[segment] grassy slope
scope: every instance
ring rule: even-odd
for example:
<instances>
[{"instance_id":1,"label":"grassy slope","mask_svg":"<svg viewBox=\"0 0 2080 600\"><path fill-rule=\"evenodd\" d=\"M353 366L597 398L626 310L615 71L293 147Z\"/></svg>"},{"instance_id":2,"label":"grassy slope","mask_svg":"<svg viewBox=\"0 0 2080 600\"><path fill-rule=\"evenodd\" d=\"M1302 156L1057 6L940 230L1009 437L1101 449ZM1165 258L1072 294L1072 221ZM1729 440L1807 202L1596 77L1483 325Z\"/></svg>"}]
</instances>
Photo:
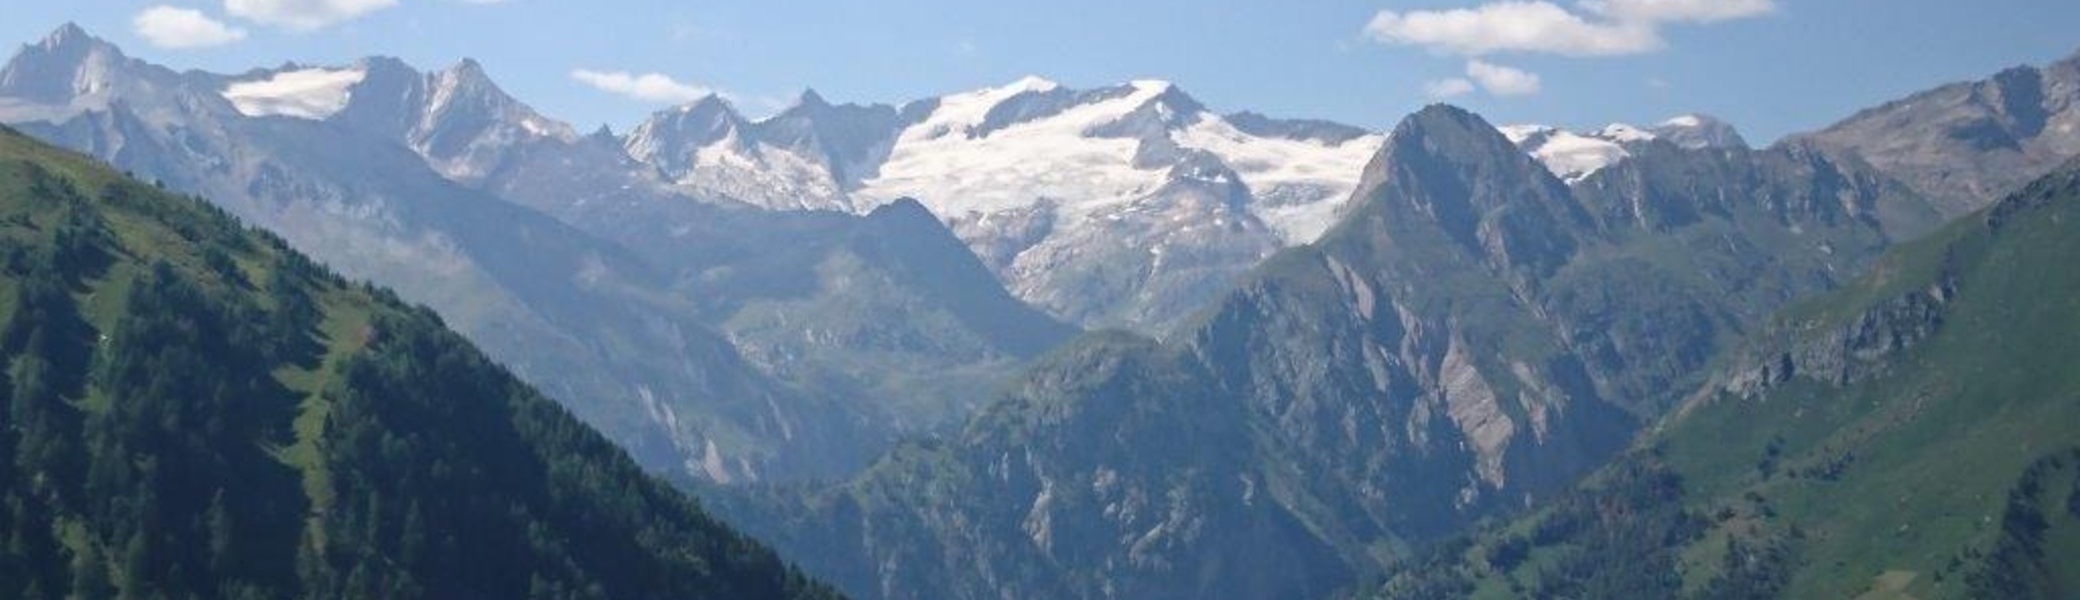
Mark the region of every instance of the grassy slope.
<instances>
[{"instance_id":1,"label":"grassy slope","mask_svg":"<svg viewBox=\"0 0 2080 600\"><path fill-rule=\"evenodd\" d=\"M483 381L512 394L490 405L511 412L466 416L479 431L451 431L445 436L466 445L486 436L524 440L526 451L556 456L507 456L512 462L491 470L545 468L533 476L540 488L455 490L456 501L505 503L513 509L551 515L521 525L537 535L547 533L568 544L652 552L623 573L642 573L642 580L607 581L608 596L643 597L690 585L718 593L747 593L761 597L835 597L819 585L808 582L756 544L727 530L669 487L642 474L628 458L547 400L498 371L458 373L471 381L427 382L429 388L475 391L467 386ZM37 171L54 175L79 192L111 236L114 255L105 270L73 292L82 316L95 331L112 332L125 316L132 284L155 263L166 263L213 295L243 297L271 309L250 283L268 281L272 271L299 260L283 244L237 225L201 202L152 190L87 157L51 147L0 126L0 238L27 248L43 243L46 232L63 218L63 205L30 190ZM310 508L299 547L278 549L284 553L334 552L328 518L341 477L327 466L340 463L329 432L338 427L331 396L346 391L349 365L397 350L378 350L376 338L393 332L406 339L425 332L377 329L379 320L396 327L439 327L430 314L404 305L389 293L326 276L307 280L306 292L321 315L314 335L322 351L313 360L278 364L271 374L297 401L282 439L257 439L258 448L301 476L302 505ZM91 539L94 515L60 515L50 524L69 554L80 554ZM90 415L110 410L108 398L91 386L75 404ZM18 280L0 275L0 317L13 313ZM211 250L224 250L241 276L224 277L206 263ZM132 201L114 202L94 194L112 188L129 188ZM402 568L378 548L367 549L389 568ZM453 334L434 332L424 338L461 344ZM583 557L561 569L597 568ZM458 370L491 366L479 356ZM551 530L571 525L565 518L581 520L587 528ZM364 478L384 467L356 465ZM527 581L525 572L506 571L505 576ZM503 559L526 550L498 549ZM418 425L435 430L461 422ZM447 542L468 545L473 541L464 536Z\"/></svg>"},{"instance_id":2,"label":"grassy slope","mask_svg":"<svg viewBox=\"0 0 2080 600\"><path fill-rule=\"evenodd\" d=\"M1681 478L1681 504L1703 527L1677 527L1670 574L1687 594L1723 591L1730 550L1769 562L1786 598L1965 598L1968 574L2000 539L2007 494L2032 464L2080 445L2080 311L2080 271L2069 264L2080 252L2080 182L2070 173L2044 181L2003 207L1962 220L1921 242L1901 247L1858 285L1785 311L1780 328L1794 338L1836 330L1891 299L1930 289L1950 277L1956 291L1934 336L1884 359L1881 375L1840 387L1800 377L1752 399L1723 396L1704 400L1673 417L1620 467L1663 468ZM1535 543L1523 562L1490 560L1511 537L1524 538L1565 511L1595 512L1564 504L1491 529L1466 546L1455 546L1444 570L1463 574L1475 598L1515 598L1546 583L1552 567L1571 555L1614 547L1587 541L1593 534ZM2054 522L2045 546L2050 579L2068 583L2080 574L2080 539L2066 510L2046 510ZM1634 483L1608 473L1591 481L1585 495ZM2054 477L2046 504L2062 504L2066 480ZM1625 520L1678 517L1640 513L1606 520L1602 532Z\"/></svg>"}]
</instances>

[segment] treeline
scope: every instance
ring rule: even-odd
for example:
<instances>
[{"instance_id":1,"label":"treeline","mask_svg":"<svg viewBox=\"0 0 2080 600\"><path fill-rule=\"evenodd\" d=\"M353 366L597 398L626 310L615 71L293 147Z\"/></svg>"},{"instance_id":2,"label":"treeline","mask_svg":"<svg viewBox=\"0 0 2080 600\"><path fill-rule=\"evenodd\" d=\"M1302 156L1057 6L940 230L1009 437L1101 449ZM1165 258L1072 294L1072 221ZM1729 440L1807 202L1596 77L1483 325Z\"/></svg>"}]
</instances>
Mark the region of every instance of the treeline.
<instances>
[{"instance_id":1,"label":"treeline","mask_svg":"<svg viewBox=\"0 0 2080 600\"><path fill-rule=\"evenodd\" d=\"M1782 540L1725 538L1722 560L1705 584L1686 587L1681 555L1683 549L1703 541L1713 522L1736 518L1732 510L1705 515L1685 507L1682 479L1646 454L1619 460L1592 484L1559 498L1521 522L1529 524L1520 531L1504 531L1493 527L1441 545L1391 570L1396 573L1373 593L1378 600L1427 600L1470 597L1483 585L1503 585L1512 597L1545 600L1583 600L1613 598L1659 598L1695 600L1760 600L1778 598L1787 581L1793 545ZM1766 499L1750 497L1747 512L1769 511Z\"/></svg>"},{"instance_id":2,"label":"treeline","mask_svg":"<svg viewBox=\"0 0 2080 600\"><path fill-rule=\"evenodd\" d=\"M2080 530L2053 527L2056 520L2080 522L2080 449L2045 456L2031 465L2008 492L2002 513L1999 533L1988 552L1968 552L1965 557L1977 559L1978 564L1965 578L1972 598L2045 598L2068 597L2080 591L2080 566L2047 552L2047 546L2055 535L2069 540L2080 539Z\"/></svg>"},{"instance_id":3,"label":"treeline","mask_svg":"<svg viewBox=\"0 0 2080 600\"><path fill-rule=\"evenodd\" d=\"M710 519L697 505L641 472L609 442L487 360L426 310L406 307L387 292L346 282L202 201L117 179L89 198L66 177L28 161L0 161L0 310L0 380L0 597L28 600L497 599L833 598L836 594L808 580L765 548Z\"/></svg>"}]
</instances>

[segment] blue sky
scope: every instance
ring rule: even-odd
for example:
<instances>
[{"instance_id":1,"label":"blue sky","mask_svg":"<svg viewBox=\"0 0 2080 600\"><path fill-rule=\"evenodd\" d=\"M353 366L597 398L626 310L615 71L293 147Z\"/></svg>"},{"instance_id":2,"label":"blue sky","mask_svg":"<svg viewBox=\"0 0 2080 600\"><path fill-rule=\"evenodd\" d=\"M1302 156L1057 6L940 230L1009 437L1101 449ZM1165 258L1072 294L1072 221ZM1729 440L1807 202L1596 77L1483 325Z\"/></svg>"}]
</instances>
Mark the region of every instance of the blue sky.
<instances>
[{"instance_id":1,"label":"blue sky","mask_svg":"<svg viewBox=\"0 0 2080 600\"><path fill-rule=\"evenodd\" d=\"M2053 0L1318 0L1308 2L1219 0L784 1L535 0L1 0L0 39L26 44L70 20L144 58L172 66L231 72L284 62L340 63L371 54L393 55L429 69L474 56L515 96L583 129L610 122L620 131L693 88L723 90L751 114L775 110L808 86L835 101L896 102L995 85L1032 73L1082 88L1147 77L1171 80L1219 111L1251 109L1282 117L1324 118L1380 129L1439 97L1497 120L1591 127L1614 121L1647 122L1694 110L1730 119L1757 142L1823 126L1857 109L1948 81L1983 77L2009 65L2050 62L2080 48L2080 2ZM675 85L650 85L648 101L600 90L572 76L577 71L668 76ZM151 32L140 29L141 14L153 10Z\"/></svg>"}]
</instances>

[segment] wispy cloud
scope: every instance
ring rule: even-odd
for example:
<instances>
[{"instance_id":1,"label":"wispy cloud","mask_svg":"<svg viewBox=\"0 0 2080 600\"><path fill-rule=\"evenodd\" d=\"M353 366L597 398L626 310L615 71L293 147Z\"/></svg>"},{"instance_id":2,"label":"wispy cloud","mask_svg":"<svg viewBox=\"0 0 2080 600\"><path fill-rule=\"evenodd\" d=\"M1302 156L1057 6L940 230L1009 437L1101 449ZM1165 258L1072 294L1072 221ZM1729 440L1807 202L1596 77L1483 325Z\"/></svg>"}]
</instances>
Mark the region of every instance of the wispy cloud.
<instances>
[{"instance_id":1,"label":"wispy cloud","mask_svg":"<svg viewBox=\"0 0 2080 600\"><path fill-rule=\"evenodd\" d=\"M636 74L623 71L598 71L578 68L571 73L573 79L600 90L645 102L682 103L690 102L715 93L713 89L697 85L680 82L666 75L655 73Z\"/></svg>"},{"instance_id":2,"label":"wispy cloud","mask_svg":"<svg viewBox=\"0 0 2080 600\"><path fill-rule=\"evenodd\" d=\"M1459 97L1472 93L1475 89L1475 84L1470 80L1458 77L1431 81L1424 84L1424 91L1426 95L1435 100L1444 100Z\"/></svg>"},{"instance_id":3,"label":"wispy cloud","mask_svg":"<svg viewBox=\"0 0 2080 600\"><path fill-rule=\"evenodd\" d=\"M1708 23L1756 17L1773 13L1777 8L1772 0L1589 0L1583 4L1587 10L1617 21L1652 23Z\"/></svg>"},{"instance_id":4,"label":"wispy cloud","mask_svg":"<svg viewBox=\"0 0 2080 600\"><path fill-rule=\"evenodd\" d=\"M259 23L300 31L316 30L397 5L398 0L224 0L224 9L231 15Z\"/></svg>"},{"instance_id":5,"label":"wispy cloud","mask_svg":"<svg viewBox=\"0 0 2080 600\"><path fill-rule=\"evenodd\" d=\"M1628 55L1655 51L1666 45L1660 30L1672 23L1704 24L1755 17L1775 12L1774 0L1589 0L1575 11L1544 0L1507 0L1466 8L1397 12L1383 9L1364 27L1368 37L1386 43L1421 47L1439 53L1476 56L1510 52L1553 54L1578 57Z\"/></svg>"},{"instance_id":6,"label":"wispy cloud","mask_svg":"<svg viewBox=\"0 0 2080 600\"><path fill-rule=\"evenodd\" d=\"M132 20L133 31L153 46L166 49L187 49L220 46L244 40L248 34L244 29L233 27L212 18L198 10L161 5L143 9Z\"/></svg>"},{"instance_id":7,"label":"wispy cloud","mask_svg":"<svg viewBox=\"0 0 2080 600\"><path fill-rule=\"evenodd\" d=\"M1663 44L1655 28L1637 23L1593 22L1553 3L1539 2L1506 1L1469 8L1399 13L1381 10L1364 29L1368 36L1386 43L1421 47L1435 52L1468 56L1480 56L1504 52L1529 52L1581 56L1603 56L1642 53L1658 48Z\"/></svg>"},{"instance_id":8,"label":"wispy cloud","mask_svg":"<svg viewBox=\"0 0 2080 600\"><path fill-rule=\"evenodd\" d=\"M1532 95L1542 91L1542 82L1540 76L1518 69L1494 64L1475 59L1468 62L1466 73L1468 77L1491 95L1506 97Z\"/></svg>"},{"instance_id":9,"label":"wispy cloud","mask_svg":"<svg viewBox=\"0 0 2080 600\"><path fill-rule=\"evenodd\" d=\"M1403 11L1381 10L1364 26L1364 36L1385 44L1415 47L1437 54L1467 57L1467 78L1428 82L1424 90L1433 97L1467 94L1475 84L1494 96L1533 95L1544 87L1537 74L1485 62L1481 58L1499 54L1542 54L1581 58L1634 55L1655 52L1668 45L1662 31L1671 24L1707 24L1758 17L1776 12L1775 0L1584 0L1571 9L1547 0L1502 0L1465 8Z\"/></svg>"}]
</instances>

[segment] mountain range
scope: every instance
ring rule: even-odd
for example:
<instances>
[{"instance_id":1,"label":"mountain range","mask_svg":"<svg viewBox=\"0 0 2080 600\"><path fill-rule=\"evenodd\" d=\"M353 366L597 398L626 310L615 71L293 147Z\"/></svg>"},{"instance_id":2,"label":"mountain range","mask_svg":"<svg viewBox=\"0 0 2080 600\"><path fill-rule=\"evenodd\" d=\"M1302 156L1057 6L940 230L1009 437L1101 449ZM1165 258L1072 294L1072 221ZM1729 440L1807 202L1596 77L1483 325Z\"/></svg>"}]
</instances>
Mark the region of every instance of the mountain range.
<instances>
[{"instance_id":1,"label":"mountain range","mask_svg":"<svg viewBox=\"0 0 2080 600\"><path fill-rule=\"evenodd\" d=\"M772 118L746 119L719 97L661 111L631 133L579 133L507 95L472 61L429 73L389 58L219 74L159 68L68 25L0 69L0 121L214 203L345 273L399 288L656 471L704 495L710 509L858 599L1458 597L1994 595L2067 591L2063 481L2061 378L2040 377L2064 338L2058 301L2062 279L2001 276L2015 268L2050 269L2071 186L2076 58L1936 89L1758 149L1708 115L1588 131L1493 123L1457 107L1429 106L1383 134L1331 123L1212 112L1166 81L1076 91L1039 78L900 105L833 105L812 91ZM1892 504L1943 530L1883 529L1870 494L1903 488L1930 493ZM2020 448L1967 439L1926 443L1951 423L1984 423ZM1900 560L1857 542L1882 533L1926 554ZM214 278L233 279L238 261L200 251ZM1895 487L1910 470L1952 473L1928 487Z\"/></svg>"},{"instance_id":2,"label":"mountain range","mask_svg":"<svg viewBox=\"0 0 2080 600\"><path fill-rule=\"evenodd\" d=\"M1832 138L1867 116L1757 150L1705 117L1582 133L1543 127L1496 127L1462 110L1432 106L1391 131L1335 224L1316 242L1277 253L1160 341L1121 333L1091 334L1044 359L957 437L903 445L849 483L716 493L718 510L858 598L1322 598L1351 583L1388 577L1391 597L1784 597L1878 595L1925 589L1933 570L1890 570L1868 542L1878 531L1869 519L1832 527L1826 541L1837 575L1781 580L1782 574L1824 571L1767 545L1781 539L1709 537L1677 545L1658 515L1695 515L1657 474L1631 469L1635 436L1661 440L1668 422L1688 423L1684 446L1702 462L1750 442L1765 462L1792 450L1768 436L1800 440L1802 473L1823 472L1858 455L1846 446L1901 417L1898 411L1808 424L1794 408L1762 407L1754 427L1697 413L1699 390L1747 389L1810 376L1843 383L1926 333L1946 287L1896 288L1903 300L1871 318L1787 326L1779 319L1818 303L1858 314L1873 295L1859 277L1900 277L1888 249L1926 235L1954 236L1958 199ZM2060 590L2065 573L2032 519L2059 506L2058 477L2068 469L2055 446L2072 433L2025 424L2071 421L2042 412L2008 414L1982 394L1949 401L2012 419L1982 435L2025 442L1983 477L1926 478L1926 486L1957 486L1949 498L1990 498L2018 485L2019 534L1926 541L1908 536L1909 547L1959 551L1942 576L1999 579L2010 565L2030 575L1991 589ZM1588 548L1552 562L1517 538L1475 539L1473 558L1504 556L1516 582L1456 563L1467 527L1544 506L1560 512L1556 537ZM1872 495L1911 469L1974 469L1969 444L1918 451L1914 467L1887 467L1854 492L1791 506L1871 509ZM1950 136L1946 120L1903 117L1884 130L1902 141ZM1740 515L1782 510L1719 486L1698 495ZM1669 572L1643 569L1682 550L1679 589L1595 585L1666 577ZM2059 323L2052 295L1992 293L2039 307L2015 323ZM1756 345L1785 333L1817 337L1791 354L1756 353ZM1992 165L1976 146L1949 145L1949 164ZM1750 462L1710 462L1715 477L1739 476ZM2012 382L2053 366L2016 359ZM1819 524L1771 530L1795 543ZM1960 172L1988 181L2013 175L1991 167ZM1951 422L1928 417L1917 435L1936 435ZM2010 547L1997 564L1971 565L1982 553ZM2033 221L2053 229L2061 217L2047 210ZM2056 140L2052 127L2029 144L2041 148ZM1596 513L1618 505L1643 517ZM2068 406L2052 391L2043 411Z\"/></svg>"},{"instance_id":3,"label":"mountain range","mask_svg":"<svg viewBox=\"0 0 2080 600\"><path fill-rule=\"evenodd\" d=\"M1324 122L1280 121L1252 114L1218 115L1169 82L1143 81L1094 90L1073 90L1033 76L1003 86L902 104L832 106L812 91L774 117L750 122L716 96L658 113L633 131L624 143L629 152L693 195L729 198L776 210L823 209L864 212L901 198L916 198L948 225L1020 298L1065 321L1091 328L1120 327L1155 333L1190 313L1275 249L1310 241L1329 225L1381 137L1361 129Z\"/></svg>"},{"instance_id":4,"label":"mountain range","mask_svg":"<svg viewBox=\"0 0 2080 600\"><path fill-rule=\"evenodd\" d=\"M785 488L718 502L718 510L846 591L862 598L1198 598L1322 597L1489 515L1538 504L1623 449L1636 431L1703 383L1712 359L1786 303L1845 283L1894 242L1927 231L1935 212L1922 196L1854 160L1793 143L1764 150L1686 146L1647 138L1629 143L1630 157L1568 184L1489 122L1441 105L1413 115L1390 133L1340 222L1312 244L1280 252L1163 342L1115 333L1090 335L1037 364L957 438L904 446L847 484L818 489Z\"/></svg>"},{"instance_id":5,"label":"mountain range","mask_svg":"<svg viewBox=\"0 0 2080 600\"><path fill-rule=\"evenodd\" d=\"M394 60L369 59L348 70L290 66L231 76L174 71L129 58L113 46L69 25L19 53L0 74L0 120L175 188L207 196L246 220L267 227L348 275L381 281L434 308L504 363L619 440L650 467L719 482L843 475L899 433L928 430L964 415L971 388L984 387L1073 331L1017 301L951 235L914 202L894 202L867 215L772 212L681 197L604 137L576 136L505 95L470 61L439 73L419 73Z\"/></svg>"}]
</instances>

